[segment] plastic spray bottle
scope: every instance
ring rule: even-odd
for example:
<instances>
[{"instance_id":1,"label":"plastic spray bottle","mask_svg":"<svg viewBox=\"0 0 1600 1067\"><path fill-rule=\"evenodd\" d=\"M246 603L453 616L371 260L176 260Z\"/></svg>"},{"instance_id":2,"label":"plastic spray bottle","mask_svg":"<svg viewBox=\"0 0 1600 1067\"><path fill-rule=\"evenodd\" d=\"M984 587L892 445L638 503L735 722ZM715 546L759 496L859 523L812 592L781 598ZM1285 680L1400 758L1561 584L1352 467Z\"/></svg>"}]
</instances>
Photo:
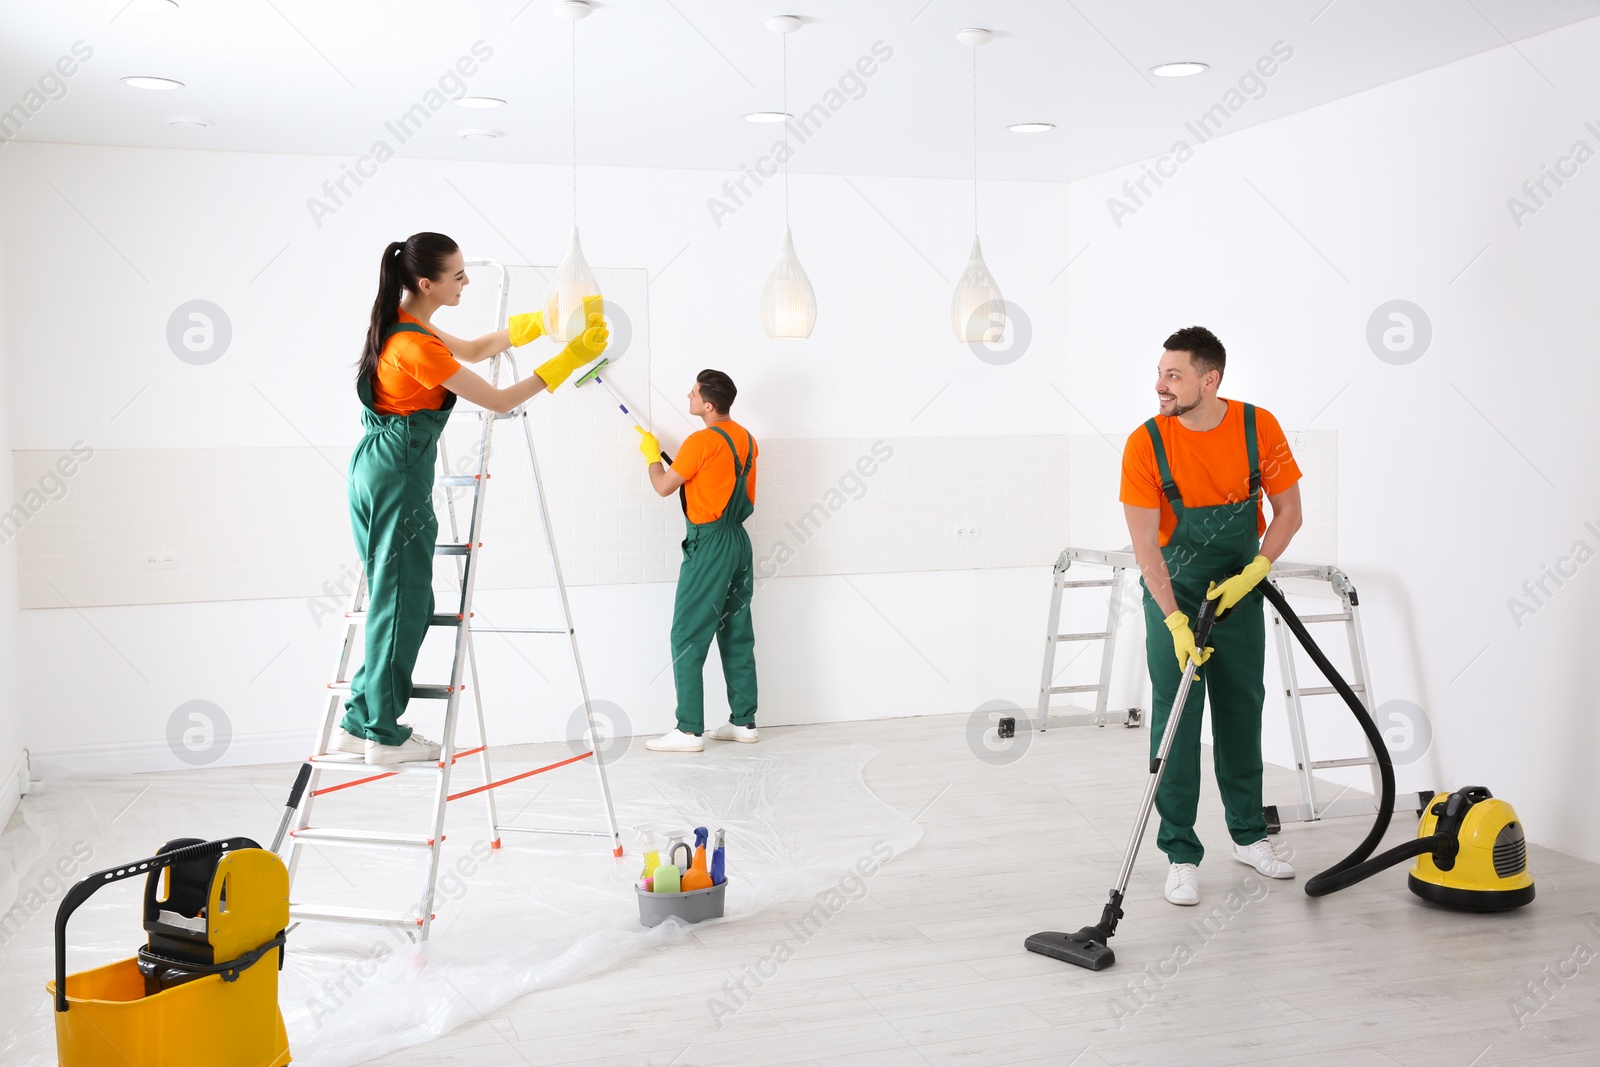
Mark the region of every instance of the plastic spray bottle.
<instances>
[{"instance_id":1,"label":"plastic spray bottle","mask_svg":"<svg viewBox=\"0 0 1600 1067\"><path fill-rule=\"evenodd\" d=\"M695 831L696 844L690 869L682 878L681 885L684 892L710 888L713 884L707 865L707 852L708 832L705 827L698 827Z\"/></svg>"},{"instance_id":2,"label":"plastic spray bottle","mask_svg":"<svg viewBox=\"0 0 1600 1067\"><path fill-rule=\"evenodd\" d=\"M724 829L720 828L716 831L715 845L711 860L710 871L711 880L713 885L721 885L726 881L725 870Z\"/></svg>"}]
</instances>

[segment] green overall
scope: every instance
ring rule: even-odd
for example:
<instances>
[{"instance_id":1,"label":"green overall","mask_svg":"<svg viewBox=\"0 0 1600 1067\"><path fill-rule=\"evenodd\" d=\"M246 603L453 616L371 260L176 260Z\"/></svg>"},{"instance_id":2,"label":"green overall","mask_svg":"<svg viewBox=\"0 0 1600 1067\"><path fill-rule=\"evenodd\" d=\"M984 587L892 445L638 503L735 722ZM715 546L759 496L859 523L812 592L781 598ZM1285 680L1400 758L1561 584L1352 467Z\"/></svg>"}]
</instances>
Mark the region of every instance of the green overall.
<instances>
[{"instance_id":1,"label":"green overall","mask_svg":"<svg viewBox=\"0 0 1600 1067\"><path fill-rule=\"evenodd\" d=\"M699 736L704 730L704 691L703 668L713 635L717 641L733 725L753 725L757 707L757 683L751 603L753 589L752 544L742 524L754 511L745 485L757 451L753 437L742 468L731 437L718 426L711 427L727 444L733 456L736 479L731 496L720 517L708 523L686 523L686 537L682 544L684 555L677 588L671 638L677 702L677 729Z\"/></svg>"},{"instance_id":2,"label":"green overall","mask_svg":"<svg viewBox=\"0 0 1600 1067\"><path fill-rule=\"evenodd\" d=\"M342 727L352 735L386 745L400 745L410 736L411 728L397 723L411 697L412 673L433 612L433 560L439 525L432 504L437 444L457 398L448 391L440 408L403 415L382 414L375 410L371 384L363 379L358 385L365 435L352 455L347 478L352 527L368 584L364 659L353 678ZM399 332L432 333L420 326L402 322L390 328L385 338Z\"/></svg>"},{"instance_id":3,"label":"green overall","mask_svg":"<svg viewBox=\"0 0 1600 1067\"><path fill-rule=\"evenodd\" d=\"M1157 842L1171 862L1199 864L1205 851L1194 830L1201 777L1200 752L1201 722L1206 693L1211 703L1214 767L1232 841L1246 846L1267 836L1262 801L1261 721L1264 698L1264 637L1263 594L1257 588L1237 603L1213 628L1207 645L1215 649L1191 686L1156 800L1161 821ZM1168 544L1162 550L1179 610L1196 619L1209 584L1250 562L1259 551L1257 520L1261 482L1254 406L1242 407L1251 479L1249 500L1207 507L1185 507L1172 475L1155 419L1144 424L1152 440L1162 488L1178 520ZM1147 660L1154 691L1150 754L1155 757L1182 677L1164 616L1146 586L1143 597Z\"/></svg>"}]
</instances>

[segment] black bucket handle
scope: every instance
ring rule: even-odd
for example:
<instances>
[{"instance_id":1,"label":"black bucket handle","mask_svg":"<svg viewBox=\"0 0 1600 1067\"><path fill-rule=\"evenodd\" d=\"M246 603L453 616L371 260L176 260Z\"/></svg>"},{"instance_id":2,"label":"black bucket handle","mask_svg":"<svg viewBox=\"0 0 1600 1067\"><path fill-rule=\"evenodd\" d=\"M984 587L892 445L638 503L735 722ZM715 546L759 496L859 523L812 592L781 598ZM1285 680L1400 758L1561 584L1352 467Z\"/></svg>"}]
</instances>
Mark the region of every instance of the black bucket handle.
<instances>
[{"instance_id":1,"label":"black bucket handle","mask_svg":"<svg viewBox=\"0 0 1600 1067\"><path fill-rule=\"evenodd\" d=\"M114 882L149 873L177 864L206 858L242 847L257 847L243 838L230 838L191 845L125 865L93 873L74 884L65 895L57 911L54 928L55 954L55 1012L67 1012L69 1008L66 992L66 928L70 916L99 889Z\"/></svg>"}]
</instances>

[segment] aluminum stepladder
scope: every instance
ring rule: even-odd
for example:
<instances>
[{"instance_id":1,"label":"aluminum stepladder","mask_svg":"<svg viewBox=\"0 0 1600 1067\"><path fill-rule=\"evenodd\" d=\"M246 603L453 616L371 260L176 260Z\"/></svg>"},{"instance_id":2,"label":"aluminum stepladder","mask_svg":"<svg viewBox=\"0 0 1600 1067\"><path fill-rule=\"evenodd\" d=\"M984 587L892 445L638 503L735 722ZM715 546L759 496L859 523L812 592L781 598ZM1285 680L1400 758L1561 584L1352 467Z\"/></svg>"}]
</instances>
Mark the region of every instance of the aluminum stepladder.
<instances>
[{"instance_id":1,"label":"aluminum stepladder","mask_svg":"<svg viewBox=\"0 0 1600 1067\"><path fill-rule=\"evenodd\" d=\"M1267 604L1279 653L1281 679L1301 796L1299 805L1265 805L1269 833L1274 832L1284 823L1317 821L1329 817L1375 814L1382 785L1378 762L1369 745L1364 756L1324 760L1312 760L1304 713L1303 698L1331 696L1342 702L1332 685L1304 687L1299 684L1294 637L1275 608ZM1267 579L1283 592L1282 579L1301 579L1327 583L1340 602L1340 611L1298 616L1308 629L1316 624L1343 623L1351 665L1346 681L1371 715L1375 709L1359 611L1359 598L1349 578L1337 566L1279 561L1274 565ZM1344 790L1324 804L1317 794L1316 770L1362 766L1370 768L1371 796L1344 798Z\"/></svg>"},{"instance_id":2,"label":"aluminum stepladder","mask_svg":"<svg viewBox=\"0 0 1600 1067\"><path fill-rule=\"evenodd\" d=\"M1131 727L1141 724L1138 708L1106 711L1118 624L1124 612L1137 609L1137 597L1129 607L1122 586L1126 572L1139 572L1132 548L1111 551L1066 548L1055 562L1036 727L1042 733L1047 723L1052 695L1096 692L1095 708L1090 712L1056 717L1057 722L1091 722L1100 726L1121 720ZM1265 805L1269 830L1276 831L1283 823L1315 821L1331 817L1374 814L1381 785L1377 762L1369 747L1365 756L1313 761L1304 716L1304 697L1338 696L1331 685L1304 687L1299 684L1292 635L1269 603L1301 798L1299 804ZM1372 713L1371 685L1355 587L1338 567L1280 560L1273 567L1268 580L1300 579L1328 583L1342 605L1338 612L1300 615L1305 625L1343 623L1352 665L1346 680ZM1111 589L1105 632L1060 634L1060 612L1065 589L1107 588ZM1053 686L1057 646L1063 641L1104 641L1098 685ZM1319 797L1315 771L1367 765L1372 778L1372 797L1346 797L1341 794L1324 803ZM1111 568L1112 578L1068 581L1065 576L1074 562Z\"/></svg>"},{"instance_id":3,"label":"aluminum stepladder","mask_svg":"<svg viewBox=\"0 0 1600 1067\"><path fill-rule=\"evenodd\" d=\"M412 698L446 702L439 760L371 768L358 757L326 753L331 733L342 717L345 694L349 693L351 656L367 617L365 574L359 579L346 615L347 623L310 765L313 770L290 835L291 920L394 927L425 941L431 931L448 802L481 794L484 799L491 847L499 849L503 832L538 833L609 838L613 857L624 853L604 767L597 751L593 711L525 404L507 415L474 408L457 414L479 418L476 469L464 474L452 471L446 443L441 434L436 489L444 491L449 539L435 545L435 558L450 557L455 564L460 598L456 611L436 612L430 619L430 629L454 629L455 637L450 680L443 684L413 685ZM588 727L583 753L497 781L492 774L473 637L475 633L566 635L568 639ZM558 627L491 628L474 625L472 606L479 566L494 422L518 419L527 446L538 509L565 624ZM426 851L427 872L415 912L400 912L296 902L292 890L303 848L322 846ZM499 823L493 789L587 759L594 764L608 824L605 830L559 829ZM336 829L311 825L315 798L326 794L398 776L423 774L435 778L432 818L426 833L398 833L368 829ZM464 749L456 747L462 696L469 674L477 726L477 745ZM509 296L509 270L491 259L469 259L466 264L499 272L495 323L505 323ZM451 793L452 771L457 760L478 756L482 783ZM514 381L521 377L509 351L492 356L490 380L497 385L504 363ZM471 498L464 530L459 516L457 494ZM328 786L320 781L328 773L355 775Z\"/></svg>"},{"instance_id":4,"label":"aluminum stepladder","mask_svg":"<svg viewBox=\"0 0 1600 1067\"><path fill-rule=\"evenodd\" d=\"M1137 728L1143 722L1143 710L1137 707L1107 711L1119 617L1124 609L1123 584L1124 572L1133 564L1131 551L1116 553L1067 547L1058 557L1053 568L1053 584L1045 640L1045 648L1035 728L1043 733L1049 725L1052 696L1095 692L1094 709L1087 711L1056 715L1057 723L1105 725L1109 722L1119 722L1130 728ZM1096 632L1060 633L1060 618L1065 590L1104 588L1110 589L1105 630ZM1099 678L1097 684L1054 685L1057 650L1061 643L1102 642ZM1111 578L1067 579L1068 571L1074 562L1111 567Z\"/></svg>"}]
</instances>

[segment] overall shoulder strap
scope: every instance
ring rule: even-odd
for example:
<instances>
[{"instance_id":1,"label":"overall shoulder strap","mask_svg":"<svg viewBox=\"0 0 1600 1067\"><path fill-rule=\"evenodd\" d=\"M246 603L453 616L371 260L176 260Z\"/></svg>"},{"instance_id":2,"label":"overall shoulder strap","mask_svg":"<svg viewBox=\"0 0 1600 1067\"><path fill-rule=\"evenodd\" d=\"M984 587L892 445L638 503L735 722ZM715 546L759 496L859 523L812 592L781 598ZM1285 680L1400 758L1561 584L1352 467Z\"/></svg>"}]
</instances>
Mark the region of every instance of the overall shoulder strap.
<instances>
[{"instance_id":1,"label":"overall shoulder strap","mask_svg":"<svg viewBox=\"0 0 1600 1067\"><path fill-rule=\"evenodd\" d=\"M397 333L409 332L422 334L432 337L437 337L432 332L418 324L403 322L398 322L385 332L385 339Z\"/></svg>"},{"instance_id":2,"label":"overall shoulder strap","mask_svg":"<svg viewBox=\"0 0 1600 1067\"><path fill-rule=\"evenodd\" d=\"M752 467L755 455L755 443L753 436L749 438L749 450L741 468L740 462L735 445L730 435L719 426L712 426L711 429L724 439L728 446L733 459L736 476L741 478L746 477Z\"/></svg>"},{"instance_id":3,"label":"overall shoulder strap","mask_svg":"<svg viewBox=\"0 0 1600 1067\"><path fill-rule=\"evenodd\" d=\"M1243 409L1247 454L1250 469L1250 490L1252 498L1260 491L1262 482L1259 459L1259 447L1256 426L1256 409L1254 405L1244 404Z\"/></svg>"},{"instance_id":4,"label":"overall shoulder strap","mask_svg":"<svg viewBox=\"0 0 1600 1067\"><path fill-rule=\"evenodd\" d=\"M1163 492L1175 510L1182 507L1182 499L1171 473L1161 436L1155 419L1151 418L1143 424L1152 441Z\"/></svg>"}]
</instances>

